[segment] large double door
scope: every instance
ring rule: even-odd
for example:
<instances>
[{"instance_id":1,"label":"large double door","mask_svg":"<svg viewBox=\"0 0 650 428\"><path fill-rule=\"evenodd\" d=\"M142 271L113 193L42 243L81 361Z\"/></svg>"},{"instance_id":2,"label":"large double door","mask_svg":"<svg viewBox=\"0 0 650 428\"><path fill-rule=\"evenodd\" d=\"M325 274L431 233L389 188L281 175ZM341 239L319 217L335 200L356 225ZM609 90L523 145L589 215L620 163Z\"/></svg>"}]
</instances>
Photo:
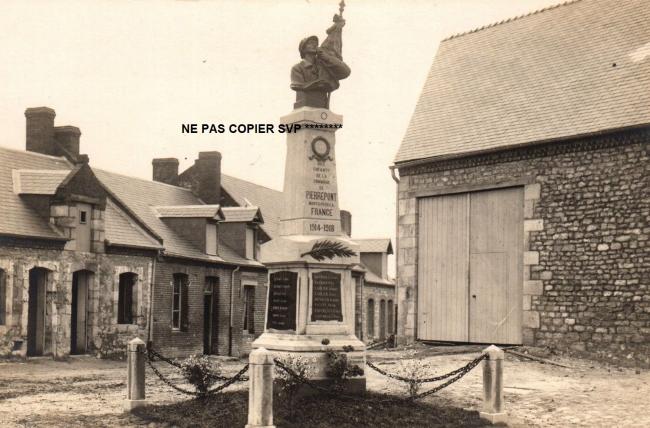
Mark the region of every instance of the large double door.
<instances>
[{"instance_id":1,"label":"large double door","mask_svg":"<svg viewBox=\"0 0 650 428\"><path fill-rule=\"evenodd\" d=\"M422 340L510 344L521 343L523 264L523 189L519 187L421 198L418 204L418 323L417 337Z\"/></svg>"}]
</instances>

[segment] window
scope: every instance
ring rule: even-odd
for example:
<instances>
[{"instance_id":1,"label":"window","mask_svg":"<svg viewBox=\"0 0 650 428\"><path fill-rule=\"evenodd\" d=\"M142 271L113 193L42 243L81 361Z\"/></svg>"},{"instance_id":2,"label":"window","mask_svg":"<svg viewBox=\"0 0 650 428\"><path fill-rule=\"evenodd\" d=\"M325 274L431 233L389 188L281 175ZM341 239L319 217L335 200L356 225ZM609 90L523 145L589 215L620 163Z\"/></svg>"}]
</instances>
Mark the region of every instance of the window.
<instances>
[{"instance_id":1,"label":"window","mask_svg":"<svg viewBox=\"0 0 650 428\"><path fill-rule=\"evenodd\" d=\"M134 294L134 289L137 283L137 274L130 272L119 274L118 310L118 324L136 324L137 303Z\"/></svg>"},{"instance_id":2,"label":"window","mask_svg":"<svg viewBox=\"0 0 650 428\"><path fill-rule=\"evenodd\" d=\"M217 255L217 225L209 223L206 226L206 254L213 255Z\"/></svg>"},{"instance_id":3,"label":"window","mask_svg":"<svg viewBox=\"0 0 650 428\"><path fill-rule=\"evenodd\" d=\"M255 288L254 286L246 285L244 288L244 293L243 330L246 332L253 334L254 332L254 305L255 301L254 296Z\"/></svg>"},{"instance_id":4,"label":"window","mask_svg":"<svg viewBox=\"0 0 650 428\"><path fill-rule=\"evenodd\" d=\"M79 220L81 224L86 224L87 222L87 211L83 210L81 210L80 213L80 220Z\"/></svg>"},{"instance_id":5,"label":"window","mask_svg":"<svg viewBox=\"0 0 650 428\"><path fill-rule=\"evenodd\" d=\"M0 269L0 325L6 325L6 308L7 288L5 274L4 270Z\"/></svg>"},{"instance_id":6,"label":"window","mask_svg":"<svg viewBox=\"0 0 650 428\"><path fill-rule=\"evenodd\" d=\"M188 331L188 276L177 272L173 277L172 304L172 330Z\"/></svg>"},{"instance_id":7,"label":"window","mask_svg":"<svg viewBox=\"0 0 650 428\"><path fill-rule=\"evenodd\" d=\"M370 338L374 337L375 332L374 331L374 327L375 321L374 323L375 315L375 306L373 298L368 300L367 322L367 326L368 338Z\"/></svg>"},{"instance_id":8,"label":"window","mask_svg":"<svg viewBox=\"0 0 650 428\"><path fill-rule=\"evenodd\" d=\"M248 259L256 259L256 230L250 227L246 227L246 242L245 257Z\"/></svg>"}]
</instances>

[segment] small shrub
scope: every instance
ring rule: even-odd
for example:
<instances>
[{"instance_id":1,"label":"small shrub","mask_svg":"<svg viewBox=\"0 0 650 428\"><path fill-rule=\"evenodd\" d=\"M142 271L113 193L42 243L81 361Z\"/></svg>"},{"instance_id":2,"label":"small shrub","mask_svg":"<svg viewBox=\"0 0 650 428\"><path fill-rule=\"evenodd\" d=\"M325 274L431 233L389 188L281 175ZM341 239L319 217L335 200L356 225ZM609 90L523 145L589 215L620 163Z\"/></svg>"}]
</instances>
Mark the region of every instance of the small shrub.
<instances>
[{"instance_id":1,"label":"small shrub","mask_svg":"<svg viewBox=\"0 0 650 428\"><path fill-rule=\"evenodd\" d=\"M293 418L293 413L296 395L299 390L302 383L300 379L288 374L287 372L275 365L275 376L278 387L278 394L288 413L290 418ZM298 355L289 355L281 359L283 363L301 377L308 378L312 377L316 370L315 361Z\"/></svg>"},{"instance_id":2,"label":"small shrub","mask_svg":"<svg viewBox=\"0 0 650 428\"><path fill-rule=\"evenodd\" d=\"M221 367L216 363L212 363L207 356L202 356L192 355L180 362L182 374L186 381L194 387L199 395L199 397L205 397L207 394L210 388L216 381L211 375L219 375L221 371Z\"/></svg>"},{"instance_id":3,"label":"small shrub","mask_svg":"<svg viewBox=\"0 0 650 428\"><path fill-rule=\"evenodd\" d=\"M400 382L400 384L405 385L406 390L410 398L414 398L418 393L423 383L420 381L430 376L427 372L426 367L420 359L402 359L396 369L397 374L403 377L412 379L410 383Z\"/></svg>"},{"instance_id":4,"label":"small shrub","mask_svg":"<svg viewBox=\"0 0 650 428\"><path fill-rule=\"evenodd\" d=\"M351 377L363 376L364 372L362 368L355 364L351 364L348 360L346 352L351 352L354 350L350 345L343 348L343 352L338 352L330 350L326 352L327 364L325 371L325 374L334 381L333 386L335 390L341 390L346 380Z\"/></svg>"}]
</instances>

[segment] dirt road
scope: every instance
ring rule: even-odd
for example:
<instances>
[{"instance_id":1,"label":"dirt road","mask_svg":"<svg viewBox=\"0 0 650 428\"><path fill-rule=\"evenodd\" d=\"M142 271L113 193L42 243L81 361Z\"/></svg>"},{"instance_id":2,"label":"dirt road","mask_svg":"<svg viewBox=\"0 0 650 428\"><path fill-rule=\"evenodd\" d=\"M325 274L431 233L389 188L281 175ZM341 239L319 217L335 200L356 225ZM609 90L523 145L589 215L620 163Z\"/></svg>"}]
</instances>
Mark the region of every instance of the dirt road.
<instances>
[{"instance_id":1,"label":"dirt road","mask_svg":"<svg viewBox=\"0 0 650 428\"><path fill-rule=\"evenodd\" d=\"M555 427L583 426L594 427L650 427L650 372L613 368L583 360L564 358L558 360L572 369L542 364L507 355L505 367L505 400L510 426ZM66 362L57 362L45 357L21 362L0 361L0 425L11 427L126 426L153 425L122 412L122 404L125 394L125 362L100 360L90 357L75 357ZM418 352L406 350L396 351L373 351L368 358L388 372L397 370L402 359L419 358L431 375L444 373L465 364L477 356L477 352L442 356L421 347ZM482 385L481 370L475 369L458 382L426 399L439 404L475 409L480 409ZM186 399L186 397L170 389L147 371L147 398L156 403L168 403ZM406 394L402 384L367 369L368 389L379 392ZM239 361L224 361L224 369L227 374L234 374L244 363ZM165 370L170 376L178 377L169 370ZM234 388L246 388L240 384Z\"/></svg>"}]
</instances>

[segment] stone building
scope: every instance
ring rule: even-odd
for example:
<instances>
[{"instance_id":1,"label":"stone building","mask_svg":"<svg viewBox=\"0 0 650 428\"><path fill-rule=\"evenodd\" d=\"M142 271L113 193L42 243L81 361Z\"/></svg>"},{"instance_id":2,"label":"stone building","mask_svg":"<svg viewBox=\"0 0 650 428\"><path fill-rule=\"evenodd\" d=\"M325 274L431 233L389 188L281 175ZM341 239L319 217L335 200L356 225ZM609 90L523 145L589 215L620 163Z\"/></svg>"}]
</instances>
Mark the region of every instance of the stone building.
<instances>
[{"instance_id":1,"label":"stone building","mask_svg":"<svg viewBox=\"0 0 650 428\"><path fill-rule=\"evenodd\" d=\"M237 355L247 352L253 337L264 330L267 270L257 259L256 247L269 238L265 231L261 212L255 207L221 207L221 155L217 152L202 152L192 167L179 175L177 159L158 159L153 161L154 182L91 168L87 156L80 154L80 130L73 126L54 126L55 111L43 106L26 110L26 152L0 148L0 354L64 356L70 354L92 353L102 356L124 353L126 340L139 336L167 355L178 356L194 353Z\"/></svg>"},{"instance_id":2,"label":"stone building","mask_svg":"<svg viewBox=\"0 0 650 428\"><path fill-rule=\"evenodd\" d=\"M359 270L360 274L356 275L356 334L359 339L368 342L385 340L391 335L395 333L395 317L397 307L395 303L395 282L389 278L387 270L388 262L388 256L394 253L390 239L354 239L360 246L360 262Z\"/></svg>"},{"instance_id":3,"label":"stone building","mask_svg":"<svg viewBox=\"0 0 650 428\"><path fill-rule=\"evenodd\" d=\"M650 171L650 9L644 1L576 0L448 38L441 43L395 161L400 177L398 188L398 341L423 340L538 345L570 350L609 360L650 365L650 269L649 261Z\"/></svg>"}]
</instances>

